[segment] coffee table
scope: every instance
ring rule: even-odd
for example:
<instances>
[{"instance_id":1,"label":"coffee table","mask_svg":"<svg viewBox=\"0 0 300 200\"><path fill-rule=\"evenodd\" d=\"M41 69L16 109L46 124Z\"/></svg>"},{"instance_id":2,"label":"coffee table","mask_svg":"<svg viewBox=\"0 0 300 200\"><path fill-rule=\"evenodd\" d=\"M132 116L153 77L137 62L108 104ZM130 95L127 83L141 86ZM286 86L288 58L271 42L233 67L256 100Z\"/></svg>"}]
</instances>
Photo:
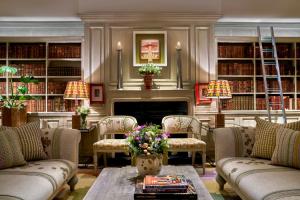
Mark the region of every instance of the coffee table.
<instances>
[{"instance_id":1,"label":"coffee table","mask_svg":"<svg viewBox=\"0 0 300 200\"><path fill-rule=\"evenodd\" d=\"M104 168L91 187L84 198L84 200L134 200L135 182L137 176L137 172L135 167L129 166L119 168ZM213 200L211 196L200 179L198 174L195 169L191 166L174 166L169 165L163 166L160 175L169 174L175 174L184 175L192 181L197 192L198 200Z\"/></svg>"}]
</instances>

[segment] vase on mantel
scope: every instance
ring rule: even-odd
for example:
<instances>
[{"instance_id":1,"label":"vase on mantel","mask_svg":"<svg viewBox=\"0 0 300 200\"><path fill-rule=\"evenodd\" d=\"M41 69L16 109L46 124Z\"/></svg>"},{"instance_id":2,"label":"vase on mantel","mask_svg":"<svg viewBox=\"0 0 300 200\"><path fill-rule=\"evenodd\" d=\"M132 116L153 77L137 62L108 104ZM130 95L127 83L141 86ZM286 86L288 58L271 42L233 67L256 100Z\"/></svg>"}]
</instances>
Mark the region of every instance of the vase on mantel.
<instances>
[{"instance_id":1,"label":"vase on mantel","mask_svg":"<svg viewBox=\"0 0 300 200\"><path fill-rule=\"evenodd\" d=\"M162 164L162 160L163 156L160 154L153 154L149 155L140 155L136 156L136 165L139 176L152 175L156 175L160 172Z\"/></svg>"},{"instance_id":2,"label":"vase on mantel","mask_svg":"<svg viewBox=\"0 0 300 200\"><path fill-rule=\"evenodd\" d=\"M153 79L154 74L145 74L144 77L144 85L145 89L152 89Z\"/></svg>"}]
</instances>

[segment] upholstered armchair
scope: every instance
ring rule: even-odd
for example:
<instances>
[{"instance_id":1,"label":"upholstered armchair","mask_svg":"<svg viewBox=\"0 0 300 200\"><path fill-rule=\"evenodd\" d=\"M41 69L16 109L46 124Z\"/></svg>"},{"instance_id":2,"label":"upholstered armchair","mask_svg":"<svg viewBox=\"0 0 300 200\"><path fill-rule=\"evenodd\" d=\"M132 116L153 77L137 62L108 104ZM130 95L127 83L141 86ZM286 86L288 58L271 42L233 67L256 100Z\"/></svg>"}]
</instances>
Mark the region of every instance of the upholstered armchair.
<instances>
[{"instance_id":1,"label":"upholstered armchair","mask_svg":"<svg viewBox=\"0 0 300 200\"><path fill-rule=\"evenodd\" d=\"M187 134L188 138L169 138L168 141L169 146L168 151L164 155L164 163L167 164L168 160L168 152L192 152L192 165L194 165L196 152L200 152L202 156L203 173L205 173L206 151L206 143L201 140L201 128L202 124L198 119L192 116L184 115L172 115L162 118L162 126L164 131L168 132L172 135L173 134Z\"/></svg>"},{"instance_id":2,"label":"upholstered armchair","mask_svg":"<svg viewBox=\"0 0 300 200\"><path fill-rule=\"evenodd\" d=\"M109 116L102 118L97 125L98 131L98 140L97 142L93 144L94 159L94 163L95 171L97 170L98 164L98 153L102 153L103 154L104 164L105 168L107 165L106 153L113 153L122 152L127 153L129 152L129 148L125 138L121 139L117 139L116 140L115 135L120 134L124 135L125 134L132 130L137 126L137 121L134 117L128 116Z\"/></svg>"}]
</instances>

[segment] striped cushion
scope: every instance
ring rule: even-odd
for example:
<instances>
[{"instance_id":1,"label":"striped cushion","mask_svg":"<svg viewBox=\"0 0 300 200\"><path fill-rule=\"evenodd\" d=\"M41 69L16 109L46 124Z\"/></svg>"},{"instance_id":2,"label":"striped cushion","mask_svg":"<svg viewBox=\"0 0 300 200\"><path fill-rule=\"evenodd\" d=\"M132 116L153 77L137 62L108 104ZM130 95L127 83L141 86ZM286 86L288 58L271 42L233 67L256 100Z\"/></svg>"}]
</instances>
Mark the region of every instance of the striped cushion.
<instances>
[{"instance_id":1,"label":"striped cushion","mask_svg":"<svg viewBox=\"0 0 300 200\"><path fill-rule=\"evenodd\" d=\"M255 118L257 125L256 123L255 141L251 156L253 157L257 157L262 158L271 159L272 156L276 145L276 132L280 127L289 128L295 130L299 130L300 132L300 121L290 123L286 124L279 124L266 121L257 117Z\"/></svg>"},{"instance_id":2,"label":"striped cushion","mask_svg":"<svg viewBox=\"0 0 300 200\"><path fill-rule=\"evenodd\" d=\"M48 158L43 149L43 148L41 140L41 134L40 123L41 122L37 121L35 122L31 122L19 127L1 127L3 128L16 131L17 132L20 139L21 146L22 148L22 152L26 161L37 160L44 159Z\"/></svg>"},{"instance_id":3,"label":"striped cushion","mask_svg":"<svg viewBox=\"0 0 300 200\"><path fill-rule=\"evenodd\" d=\"M282 128L278 130L276 137L276 146L273 154L271 163L273 164L287 166L296 168L300 168L300 131L295 131L291 129L283 128Z\"/></svg>"},{"instance_id":4,"label":"striped cushion","mask_svg":"<svg viewBox=\"0 0 300 200\"><path fill-rule=\"evenodd\" d=\"M5 130L0 132L0 169L3 169L15 166L22 165L26 164L26 160L25 162L21 149L21 147L20 142L17 133L11 130Z\"/></svg>"}]
</instances>

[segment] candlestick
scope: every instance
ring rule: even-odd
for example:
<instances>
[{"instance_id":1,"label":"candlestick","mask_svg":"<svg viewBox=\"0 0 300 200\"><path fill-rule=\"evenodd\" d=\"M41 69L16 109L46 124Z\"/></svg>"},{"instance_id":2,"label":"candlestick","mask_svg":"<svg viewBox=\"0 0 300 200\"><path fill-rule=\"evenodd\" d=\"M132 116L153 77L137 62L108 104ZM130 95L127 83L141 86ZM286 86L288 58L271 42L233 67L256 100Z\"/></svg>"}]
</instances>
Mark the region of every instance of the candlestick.
<instances>
[{"instance_id":1,"label":"candlestick","mask_svg":"<svg viewBox=\"0 0 300 200\"><path fill-rule=\"evenodd\" d=\"M120 40L117 44L117 71L118 69L117 78L117 89L123 89L123 79L122 64L122 48Z\"/></svg>"},{"instance_id":2,"label":"candlestick","mask_svg":"<svg viewBox=\"0 0 300 200\"><path fill-rule=\"evenodd\" d=\"M181 44L178 40L176 47L177 64L177 89L182 89L183 87L182 78L182 74L181 59Z\"/></svg>"}]
</instances>

